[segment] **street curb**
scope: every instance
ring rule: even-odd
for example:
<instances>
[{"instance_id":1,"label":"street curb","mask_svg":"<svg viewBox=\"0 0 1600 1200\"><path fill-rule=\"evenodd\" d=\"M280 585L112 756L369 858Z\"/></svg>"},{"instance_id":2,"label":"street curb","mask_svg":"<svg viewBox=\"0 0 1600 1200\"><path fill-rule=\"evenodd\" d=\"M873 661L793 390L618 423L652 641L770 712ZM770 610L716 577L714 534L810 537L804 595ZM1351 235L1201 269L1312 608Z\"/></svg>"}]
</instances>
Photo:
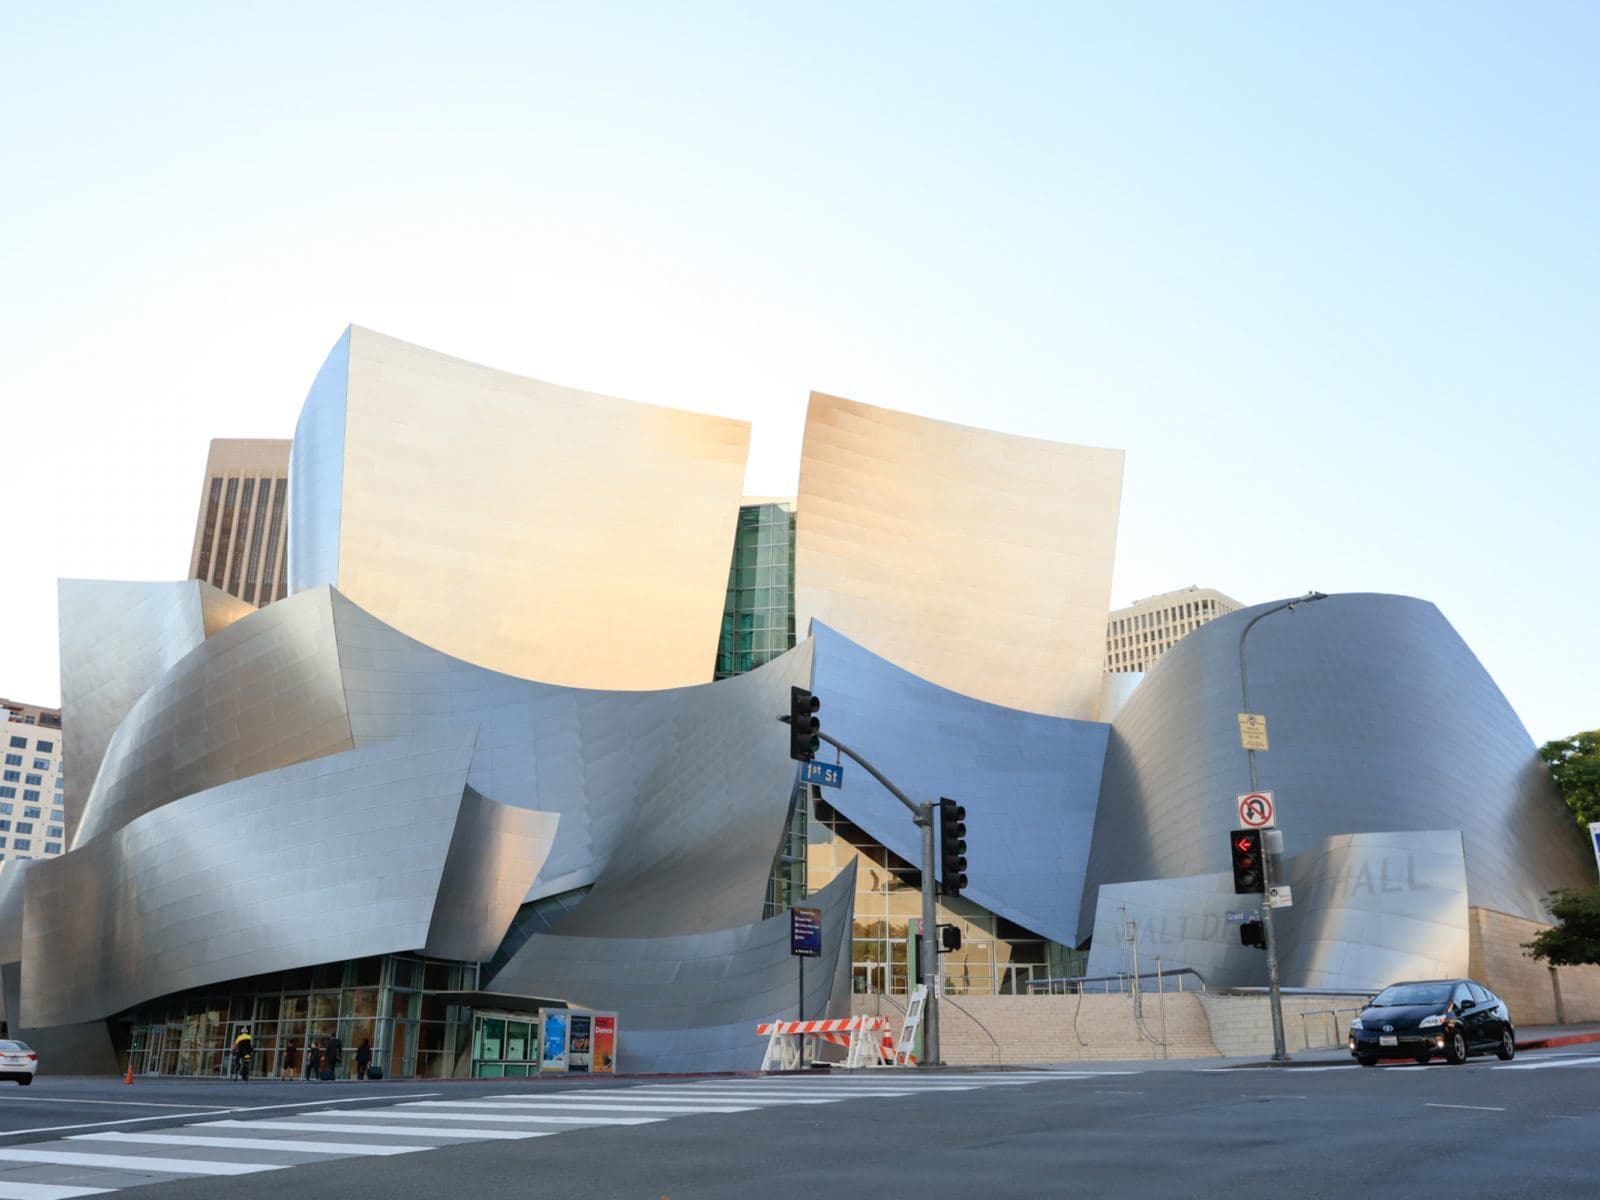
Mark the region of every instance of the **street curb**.
<instances>
[{"instance_id":1,"label":"street curb","mask_svg":"<svg viewBox=\"0 0 1600 1200\"><path fill-rule=\"evenodd\" d=\"M1525 1041L1518 1041L1516 1045L1518 1050L1551 1048L1572 1045L1600 1042L1600 1031L1582 1034L1564 1035L1534 1039Z\"/></svg>"}]
</instances>

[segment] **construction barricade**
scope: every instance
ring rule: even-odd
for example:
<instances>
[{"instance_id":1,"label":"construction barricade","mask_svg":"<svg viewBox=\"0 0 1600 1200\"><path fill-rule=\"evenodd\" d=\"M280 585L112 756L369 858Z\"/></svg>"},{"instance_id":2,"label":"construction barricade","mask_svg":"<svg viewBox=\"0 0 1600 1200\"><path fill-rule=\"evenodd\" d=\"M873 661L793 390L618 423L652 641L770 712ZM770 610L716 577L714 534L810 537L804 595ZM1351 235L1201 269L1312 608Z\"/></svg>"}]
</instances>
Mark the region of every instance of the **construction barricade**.
<instances>
[{"instance_id":1,"label":"construction barricade","mask_svg":"<svg viewBox=\"0 0 1600 1200\"><path fill-rule=\"evenodd\" d=\"M757 1034L769 1037L761 1071L792 1071L817 1062L817 1054L822 1042L846 1046L847 1052L843 1067L850 1069L891 1065L915 1065L915 1056L908 1054L897 1054L891 1021L886 1017L856 1016L857 1017L801 1021L777 1021L759 1024ZM806 1038L812 1039L807 1057Z\"/></svg>"}]
</instances>

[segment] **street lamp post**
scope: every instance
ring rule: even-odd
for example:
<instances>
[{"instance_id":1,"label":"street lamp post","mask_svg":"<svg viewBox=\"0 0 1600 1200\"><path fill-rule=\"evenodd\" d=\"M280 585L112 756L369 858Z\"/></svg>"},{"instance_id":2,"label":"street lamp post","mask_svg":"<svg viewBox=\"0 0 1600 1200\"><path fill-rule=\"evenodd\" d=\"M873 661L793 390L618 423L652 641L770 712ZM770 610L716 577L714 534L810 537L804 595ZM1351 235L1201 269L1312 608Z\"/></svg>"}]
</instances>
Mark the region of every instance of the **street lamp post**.
<instances>
[{"instance_id":1,"label":"street lamp post","mask_svg":"<svg viewBox=\"0 0 1600 1200\"><path fill-rule=\"evenodd\" d=\"M1291 1058L1286 1051L1275 934L1272 914L1273 908L1269 901L1272 876L1271 866L1272 854L1263 844L1262 863L1262 927L1268 966L1270 1004L1273 1032L1273 1062L1286 1062ZM1248 634L1258 621L1277 612L1294 610L1297 605L1327 598L1324 593L1310 591L1302 596L1281 603L1257 614L1244 626L1239 639L1239 657L1243 713L1250 713L1245 647ZM1258 791L1255 750L1247 749L1251 792Z\"/></svg>"}]
</instances>

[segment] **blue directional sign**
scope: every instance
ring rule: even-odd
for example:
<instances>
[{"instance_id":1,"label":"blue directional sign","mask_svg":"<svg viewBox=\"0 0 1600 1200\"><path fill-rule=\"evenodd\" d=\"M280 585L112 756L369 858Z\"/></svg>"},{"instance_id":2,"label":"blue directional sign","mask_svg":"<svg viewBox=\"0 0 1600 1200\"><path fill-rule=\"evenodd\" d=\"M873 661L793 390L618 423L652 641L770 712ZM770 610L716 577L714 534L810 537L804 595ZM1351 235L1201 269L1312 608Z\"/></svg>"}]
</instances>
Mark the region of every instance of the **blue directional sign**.
<instances>
[{"instance_id":1,"label":"blue directional sign","mask_svg":"<svg viewBox=\"0 0 1600 1200\"><path fill-rule=\"evenodd\" d=\"M791 955L802 957L820 957L822 950L822 910L815 908L797 907L790 910L791 920Z\"/></svg>"},{"instance_id":2,"label":"blue directional sign","mask_svg":"<svg viewBox=\"0 0 1600 1200\"><path fill-rule=\"evenodd\" d=\"M1600 869L1600 822L1596 822L1588 826L1595 853L1597 865L1597 869Z\"/></svg>"},{"instance_id":3,"label":"blue directional sign","mask_svg":"<svg viewBox=\"0 0 1600 1200\"><path fill-rule=\"evenodd\" d=\"M837 788L842 787L843 764L827 763L813 760L803 764L801 770L801 778L803 782L816 784L821 786Z\"/></svg>"}]
</instances>

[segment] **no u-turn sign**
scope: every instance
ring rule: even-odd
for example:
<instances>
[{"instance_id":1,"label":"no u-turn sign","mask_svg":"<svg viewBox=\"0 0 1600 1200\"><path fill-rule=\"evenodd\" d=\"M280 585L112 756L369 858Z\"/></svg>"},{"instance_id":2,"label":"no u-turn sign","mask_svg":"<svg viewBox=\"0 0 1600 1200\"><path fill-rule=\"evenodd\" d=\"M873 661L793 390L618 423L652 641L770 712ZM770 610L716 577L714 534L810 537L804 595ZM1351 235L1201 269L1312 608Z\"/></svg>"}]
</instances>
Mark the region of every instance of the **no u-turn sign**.
<instances>
[{"instance_id":1,"label":"no u-turn sign","mask_svg":"<svg viewBox=\"0 0 1600 1200\"><path fill-rule=\"evenodd\" d=\"M1275 808L1272 791L1259 791L1237 795L1239 825L1248 829L1258 829L1270 827L1274 824Z\"/></svg>"}]
</instances>

